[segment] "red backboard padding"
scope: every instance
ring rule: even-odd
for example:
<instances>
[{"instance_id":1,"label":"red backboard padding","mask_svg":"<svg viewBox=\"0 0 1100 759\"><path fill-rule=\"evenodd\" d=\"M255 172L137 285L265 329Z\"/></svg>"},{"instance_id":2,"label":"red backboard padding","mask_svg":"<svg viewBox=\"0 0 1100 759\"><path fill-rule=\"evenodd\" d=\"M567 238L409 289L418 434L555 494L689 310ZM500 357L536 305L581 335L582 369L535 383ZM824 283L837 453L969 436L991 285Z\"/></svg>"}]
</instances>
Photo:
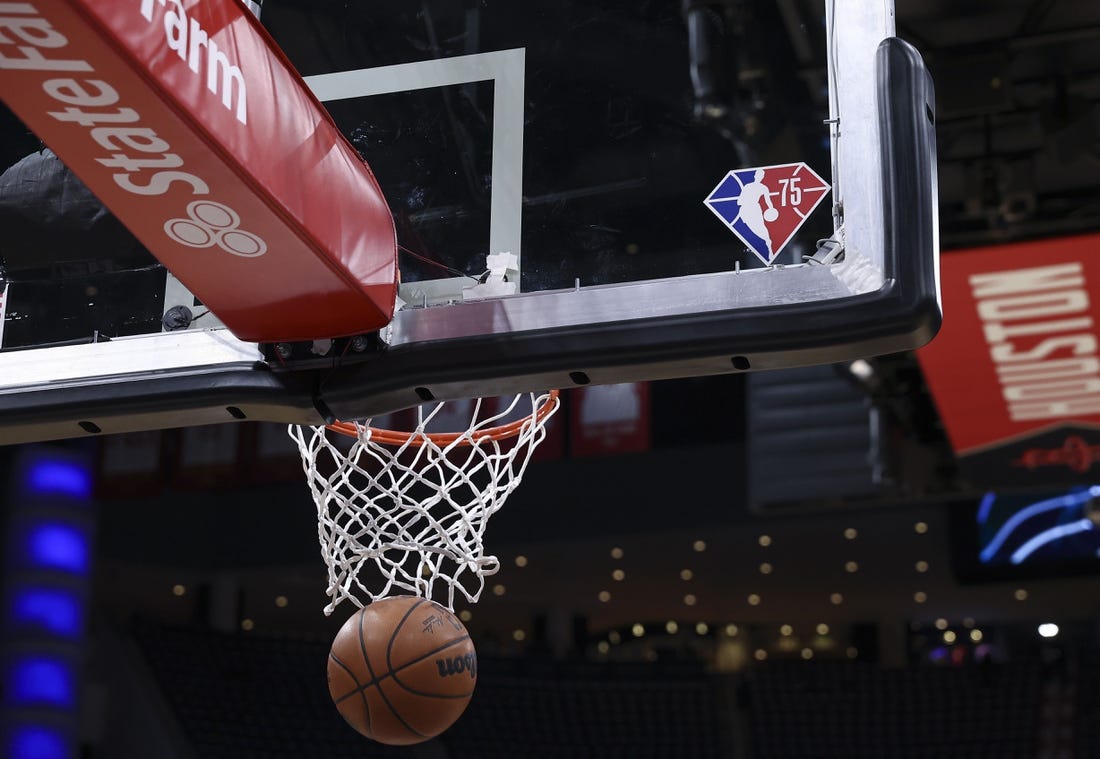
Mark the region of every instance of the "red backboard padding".
<instances>
[{"instance_id":1,"label":"red backboard padding","mask_svg":"<svg viewBox=\"0 0 1100 759\"><path fill-rule=\"evenodd\" d=\"M241 339L262 342L336 337L372 331L390 322L396 295L396 241L392 218L375 178L250 12L235 0L35 0L31 2L0 2L0 92L5 103L68 164L142 243Z\"/></svg>"}]
</instances>

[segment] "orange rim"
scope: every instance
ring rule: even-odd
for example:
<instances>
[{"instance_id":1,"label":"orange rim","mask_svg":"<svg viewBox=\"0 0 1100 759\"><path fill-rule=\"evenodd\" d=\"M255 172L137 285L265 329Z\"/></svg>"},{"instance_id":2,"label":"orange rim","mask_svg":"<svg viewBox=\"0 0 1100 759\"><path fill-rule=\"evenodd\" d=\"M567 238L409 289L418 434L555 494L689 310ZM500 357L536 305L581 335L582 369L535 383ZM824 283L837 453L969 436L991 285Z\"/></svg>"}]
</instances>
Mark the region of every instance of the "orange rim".
<instances>
[{"instance_id":1,"label":"orange rim","mask_svg":"<svg viewBox=\"0 0 1100 759\"><path fill-rule=\"evenodd\" d=\"M428 433L418 434L415 430L407 432L371 427L371 440L387 445L400 446L410 443L415 446L424 445L424 439L429 439L437 446L444 447L458 441L460 445L469 446L487 439L503 440L517 436L525 425L532 421L529 415L521 419L501 425L478 430L475 436L468 436L468 432ZM534 417L536 424L541 424L557 405L560 391L555 389L548 392L546 399L536 411ZM359 433L356 423L338 422L326 426L329 430L352 437L357 438Z\"/></svg>"}]
</instances>

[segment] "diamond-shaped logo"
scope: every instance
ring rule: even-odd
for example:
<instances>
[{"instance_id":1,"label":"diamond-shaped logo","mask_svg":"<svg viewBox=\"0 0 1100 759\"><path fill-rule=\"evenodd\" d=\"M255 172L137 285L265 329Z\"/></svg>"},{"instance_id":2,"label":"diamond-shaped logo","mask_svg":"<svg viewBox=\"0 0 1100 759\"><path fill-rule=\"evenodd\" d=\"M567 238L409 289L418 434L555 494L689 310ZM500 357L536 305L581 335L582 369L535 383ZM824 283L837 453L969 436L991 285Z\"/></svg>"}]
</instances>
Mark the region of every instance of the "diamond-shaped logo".
<instances>
[{"instance_id":1,"label":"diamond-shaped logo","mask_svg":"<svg viewBox=\"0 0 1100 759\"><path fill-rule=\"evenodd\" d=\"M734 170L729 172L704 201L708 208L766 264L770 265L830 190L829 185L804 162Z\"/></svg>"}]
</instances>

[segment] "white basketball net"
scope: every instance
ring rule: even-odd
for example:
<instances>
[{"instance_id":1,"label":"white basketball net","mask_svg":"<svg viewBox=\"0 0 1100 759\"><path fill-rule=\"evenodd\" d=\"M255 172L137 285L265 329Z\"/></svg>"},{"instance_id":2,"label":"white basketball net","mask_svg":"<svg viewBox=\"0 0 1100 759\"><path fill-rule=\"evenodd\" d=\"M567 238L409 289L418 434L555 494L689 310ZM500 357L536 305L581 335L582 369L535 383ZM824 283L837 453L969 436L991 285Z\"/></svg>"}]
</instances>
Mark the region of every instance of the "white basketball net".
<instances>
[{"instance_id":1,"label":"white basketball net","mask_svg":"<svg viewBox=\"0 0 1100 759\"><path fill-rule=\"evenodd\" d=\"M426 430L445 408L446 402L418 408L416 429L409 434L372 429L369 421L354 424L354 439L324 427L289 426L290 436L297 442L317 509L321 552L328 569L326 616L345 598L360 607L401 590L443 603L452 611L458 593L472 603L478 601L487 577L499 571L498 558L484 553L483 541L488 522L519 483L535 448L546 436L546 422L560 404L556 393L518 395L494 413L482 399L474 402L468 429L455 435L430 434ZM529 413L513 436L495 439L501 424L516 417L517 412Z\"/></svg>"}]
</instances>

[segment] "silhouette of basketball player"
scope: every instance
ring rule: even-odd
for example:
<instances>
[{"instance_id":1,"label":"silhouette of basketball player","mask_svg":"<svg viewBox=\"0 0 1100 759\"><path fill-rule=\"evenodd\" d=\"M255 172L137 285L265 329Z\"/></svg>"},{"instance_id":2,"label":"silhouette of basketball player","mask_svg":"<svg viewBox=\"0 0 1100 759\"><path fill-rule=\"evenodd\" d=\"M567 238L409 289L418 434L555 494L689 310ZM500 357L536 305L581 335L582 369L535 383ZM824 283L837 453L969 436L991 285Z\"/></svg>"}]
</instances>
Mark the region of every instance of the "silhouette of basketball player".
<instances>
[{"instance_id":1,"label":"silhouette of basketball player","mask_svg":"<svg viewBox=\"0 0 1100 759\"><path fill-rule=\"evenodd\" d=\"M772 243L765 221L774 221L778 216L778 212L774 207L770 197L770 192L762 181L765 173L763 169L758 169L754 175L754 181L744 185L737 200L740 209L739 216L754 234L765 242L769 256L773 253ZM761 206L761 199L767 205L767 212Z\"/></svg>"}]
</instances>

